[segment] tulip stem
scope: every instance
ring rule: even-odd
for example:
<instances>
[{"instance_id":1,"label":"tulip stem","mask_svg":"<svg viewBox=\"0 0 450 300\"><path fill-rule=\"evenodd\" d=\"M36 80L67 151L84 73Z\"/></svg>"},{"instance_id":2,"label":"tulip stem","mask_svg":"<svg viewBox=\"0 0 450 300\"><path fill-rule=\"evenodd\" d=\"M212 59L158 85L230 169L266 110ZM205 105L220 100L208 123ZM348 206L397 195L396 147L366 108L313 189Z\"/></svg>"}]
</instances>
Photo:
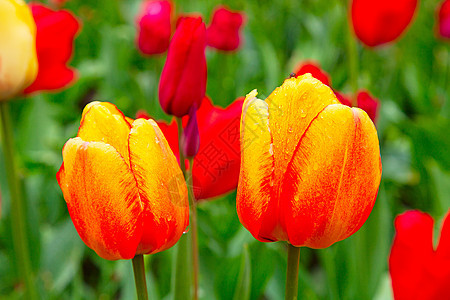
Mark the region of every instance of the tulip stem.
<instances>
[{"instance_id":1,"label":"tulip stem","mask_svg":"<svg viewBox=\"0 0 450 300\"><path fill-rule=\"evenodd\" d=\"M285 300L296 300L298 297L298 279L299 267L300 251L300 247L295 247L288 243L288 253L287 270L286 289L285 296Z\"/></svg>"},{"instance_id":2,"label":"tulip stem","mask_svg":"<svg viewBox=\"0 0 450 300\"><path fill-rule=\"evenodd\" d=\"M194 192L193 191L193 178L192 174L193 166L193 158L189 158L189 169L187 172L187 176L186 180L187 182L189 199L190 209L190 225L191 229L190 230L192 237L191 242L192 252L193 274L193 278L194 292L193 299L196 300L198 299L198 283L199 265L198 242L197 219L197 209Z\"/></svg>"},{"instance_id":3,"label":"tulip stem","mask_svg":"<svg viewBox=\"0 0 450 300\"><path fill-rule=\"evenodd\" d=\"M351 98L351 102L354 107L358 104L356 102L356 98L358 87L358 71L359 67L358 62L358 50L355 35L352 28L350 24L349 25L347 37L347 55L349 71L349 75L352 92L353 96ZM347 6L348 5L344 4L344 9L348 10Z\"/></svg>"},{"instance_id":4,"label":"tulip stem","mask_svg":"<svg viewBox=\"0 0 450 300\"><path fill-rule=\"evenodd\" d=\"M137 294L137 299L140 300L148 300L148 296L146 283L145 274L145 268L144 261L142 253L141 255L136 255L132 260L135 282Z\"/></svg>"},{"instance_id":5,"label":"tulip stem","mask_svg":"<svg viewBox=\"0 0 450 300\"><path fill-rule=\"evenodd\" d=\"M33 277L34 277L31 265L29 249L29 244L27 238L27 230L25 221L24 210L25 206L20 187L20 182L17 176L14 153L13 128L10 116L9 101L0 101L0 115L2 132L1 133L3 145L4 162L9 189L11 208L11 222L13 245L17 263L18 273L25 285L27 299L38 299L38 295Z\"/></svg>"}]
</instances>

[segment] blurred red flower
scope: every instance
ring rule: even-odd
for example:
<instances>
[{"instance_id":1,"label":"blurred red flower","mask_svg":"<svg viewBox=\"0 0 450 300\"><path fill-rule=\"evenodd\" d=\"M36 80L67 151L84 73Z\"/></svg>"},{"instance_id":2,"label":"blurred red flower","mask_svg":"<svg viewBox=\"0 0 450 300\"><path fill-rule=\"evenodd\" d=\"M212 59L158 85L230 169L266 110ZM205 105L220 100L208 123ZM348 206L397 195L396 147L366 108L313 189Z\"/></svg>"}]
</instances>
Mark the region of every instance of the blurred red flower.
<instances>
[{"instance_id":1,"label":"blurred red flower","mask_svg":"<svg viewBox=\"0 0 450 300\"><path fill-rule=\"evenodd\" d=\"M168 114L180 117L188 114L191 107L194 103L199 107L205 94L206 88L207 71L205 54L206 40L206 31L205 26L200 17L181 17L178 22L178 26L169 47L167 59L161 75L159 86L159 101L164 111Z\"/></svg>"},{"instance_id":2,"label":"blurred red flower","mask_svg":"<svg viewBox=\"0 0 450 300\"><path fill-rule=\"evenodd\" d=\"M217 6L214 12L211 23L207 29L207 42L208 46L224 51L233 51L239 48L241 43L240 30L242 25L244 21L244 17L242 12L229 10L226 6Z\"/></svg>"},{"instance_id":3,"label":"blurred red flower","mask_svg":"<svg viewBox=\"0 0 450 300\"><path fill-rule=\"evenodd\" d=\"M193 187L196 200L206 199L216 197L236 189L239 175L240 165L240 120L243 102L243 97L238 98L226 108L214 106L209 98L205 97L200 108L197 111L197 117L200 140L200 147L197 154L194 159L193 170ZM175 156L179 157L178 131L176 122L174 120L169 124L163 121L157 122L165 136ZM136 116L146 118L149 116L141 111ZM187 116L183 118L183 127L187 125L189 117Z\"/></svg>"},{"instance_id":4,"label":"blurred red flower","mask_svg":"<svg viewBox=\"0 0 450 300\"><path fill-rule=\"evenodd\" d=\"M450 39L450 0L446 0L444 1L443 1L439 8L438 15L438 19L439 35L443 38Z\"/></svg>"},{"instance_id":5,"label":"blurred red flower","mask_svg":"<svg viewBox=\"0 0 450 300\"><path fill-rule=\"evenodd\" d=\"M351 4L351 18L355 34L361 42L370 47L374 47L380 45L393 41L399 37L405 30L411 22L419 0L380 0L376 1L370 0L353 0Z\"/></svg>"},{"instance_id":6,"label":"blurred red flower","mask_svg":"<svg viewBox=\"0 0 450 300\"><path fill-rule=\"evenodd\" d=\"M356 101L356 107L357 107L365 111L373 122L375 124L376 124L380 102L367 91L363 90L358 91ZM352 97L341 93L337 91L334 91L335 95L342 104L352 107L352 101L349 99Z\"/></svg>"},{"instance_id":7,"label":"blurred red flower","mask_svg":"<svg viewBox=\"0 0 450 300\"><path fill-rule=\"evenodd\" d=\"M324 71L321 69L319 64L313 61L303 61L297 68L295 72L295 73L297 77L304 74L309 73L315 78L319 80L324 84L328 86L331 86L331 80L329 74Z\"/></svg>"},{"instance_id":8,"label":"blurred red flower","mask_svg":"<svg viewBox=\"0 0 450 300\"><path fill-rule=\"evenodd\" d=\"M62 89L75 80L75 70L66 65L70 60L72 55L74 39L80 28L80 24L71 12L64 10L55 11L45 6L38 3L31 3L30 7L37 27L36 44L38 63L38 73L34 82L23 91L26 95L37 91Z\"/></svg>"},{"instance_id":9,"label":"blurred red flower","mask_svg":"<svg viewBox=\"0 0 450 300\"><path fill-rule=\"evenodd\" d=\"M136 23L138 28L138 34L136 40L137 47L143 54L150 55L163 53L168 49L172 32L171 21L173 6L172 2L166 0L162 1L153 1L144 1L141 5L140 11L136 19Z\"/></svg>"},{"instance_id":10,"label":"blurred red flower","mask_svg":"<svg viewBox=\"0 0 450 300\"><path fill-rule=\"evenodd\" d=\"M450 209L445 218L441 231L439 243L436 250L433 248L433 225L434 221L431 216L426 213L415 210L413 211L408 211L398 216L395 220L396 235L393 243L389 260L389 267L392 283L394 298L398 300L418 300L449 299L450 291L450 219L449 217Z\"/></svg>"}]
</instances>

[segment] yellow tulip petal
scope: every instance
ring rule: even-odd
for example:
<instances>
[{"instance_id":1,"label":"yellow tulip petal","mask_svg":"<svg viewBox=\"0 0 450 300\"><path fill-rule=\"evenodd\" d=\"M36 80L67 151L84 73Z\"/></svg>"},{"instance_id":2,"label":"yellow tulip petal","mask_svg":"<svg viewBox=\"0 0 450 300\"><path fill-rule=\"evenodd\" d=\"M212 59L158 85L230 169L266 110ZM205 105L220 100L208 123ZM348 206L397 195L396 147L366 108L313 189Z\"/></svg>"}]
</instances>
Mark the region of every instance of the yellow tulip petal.
<instances>
[{"instance_id":1,"label":"yellow tulip petal","mask_svg":"<svg viewBox=\"0 0 450 300\"><path fill-rule=\"evenodd\" d=\"M381 168L379 156L378 140L375 128L367 115L343 105L329 105L311 123L300 142L283 180L280 209L284 211L285 222L290 242L296 246L305 246L313 248L323 248L347 237L362 225L373 207L381 174Z\"/></svg>"},{"instance_id":2,"label":"yellow tulip petal","mask_svg":"<svg viewBox=\"0 0 450 300\"><path fill-rule=\"evenodd\" d=\"M63 165L58 173L57 178L67 204L73 222L82 240L100 256L108 260L123 259L130 259L134 257L142 234L142 209L135 178L122 157L112 146L101 142L86 142L77 137L68 141L65 145L63 151Z\"/></svg>"},{"instance_id":3,"label":"yellow tulip petal","mask_svg":"<svg viewBox=\"0 0 450 300\"><path fill-rule=\"evenodd\" d=\"M187 188L179 165L166 140L156 123L152 120L137 119L133 122L129 137L129 142L131 167L137 181L139 192L144 208L144 233L137 253L155 253L171 247L176 243L188 225L189 213L189 207L187 195Z\"/></svg>"},{"instance_id":4,"label":"yellow tulip petal","mask_svg":"<svg viewBox=\"0 0 450 300\"><path fill-rule=\"evenodd\" d=\"M91 102L84 108L79 130L77 136L83 140L89 142L93 141L98 142L103 142L112 146L118 151L128 165L129 165L129 160L128 137L130 131L131 125L126 121L125 117L120 110L118 110L116 106L107 102Z\"/></svg>"},{"instance_id":5,"label":"yellow tulip petal","mask_svg":"<svg viewBox=\"0 0 450 300\"><path fill-rule=\"evenodd\" d=\"M331 104L338 104L339 102L331 89L309 74L307 74L294 78L286 79L282 86L274 90L266 100L269 106L269 125L272 132L273 140L273 146L275 165L275 172L276 184L279 184L278 180L282 178L286 170L288 161L290 161L298 143L313 119L326 107Z\"/></svg>"},{"instance_id":6,"label":"yellow tulip petal","mask_svg":"<svg viewBox=\"0 0 450 300\"><path fill-rule=\"evenodd\" d=\"M237 212L241 222L252 234L257 240L266 241L274 240L282 231L278 222L278 201L275 197L271 197L273 186L273 172L274 168L272 139L269 127L269 109L267 103L256 98L257 92L253 91L246 96L243 107L243 111L241 119L241 165L237 196Z\"/></svg>"}]
</instances>

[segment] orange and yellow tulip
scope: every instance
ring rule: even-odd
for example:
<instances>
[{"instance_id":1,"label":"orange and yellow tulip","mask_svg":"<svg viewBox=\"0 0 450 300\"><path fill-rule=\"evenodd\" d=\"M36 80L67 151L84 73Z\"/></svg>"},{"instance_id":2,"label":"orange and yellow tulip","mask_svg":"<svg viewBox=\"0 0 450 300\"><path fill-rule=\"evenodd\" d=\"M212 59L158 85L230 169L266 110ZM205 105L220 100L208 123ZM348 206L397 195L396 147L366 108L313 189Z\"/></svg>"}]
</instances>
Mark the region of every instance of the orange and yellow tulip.
<instances>
[{"instance_id":1,"label":"orange and yellow tulip","mask_svg":"<svg viewBox=\"0 0 450 300\"><path fill-rule=\"evenodd\" d=\"M153 120L138 119L134 121L125 117L115 106L109 103L92 102L85 107L77 137L68 140L63 149L63 163L58 173L57 178L65 199L72 220L82 240L101 257L109 260L130 259L136 255L156 253L171 247L176 243L188 225L189 211L186 185L176 159L159 127Z\"/></svg>"},{"instance_id":2,"label":"orange and yellow tulip","mask_svg":"<svg viewBox=\"0 0 450 300\"><path fill-rule=\"evenodd\" d=\"M20 93L36 79L38 66L36 50L36 26L31 13L30 9L23 0L0 0L0 101L8 100Z\"/></svg>"},{"instance_id":3,"label":"orange and yellow tulip","mask_svg":"<svg viewBox=\"0 0 450 300\"><path fill-rule=\"evenodd\" d=\"M325 248L352 235L361 227L371 212L376 198L381 176L381 164L378 138L374 124L363 110L342 105L336 98L332 90L310 75L310 74L288 79L264 101L256 98L258 92L254 91L248 94L244 103L241 121L241 166L237 200L237 211L240 221L256 239L263 242L278 241L287 241L295 247Z\"/></svg>"}]
</instances>

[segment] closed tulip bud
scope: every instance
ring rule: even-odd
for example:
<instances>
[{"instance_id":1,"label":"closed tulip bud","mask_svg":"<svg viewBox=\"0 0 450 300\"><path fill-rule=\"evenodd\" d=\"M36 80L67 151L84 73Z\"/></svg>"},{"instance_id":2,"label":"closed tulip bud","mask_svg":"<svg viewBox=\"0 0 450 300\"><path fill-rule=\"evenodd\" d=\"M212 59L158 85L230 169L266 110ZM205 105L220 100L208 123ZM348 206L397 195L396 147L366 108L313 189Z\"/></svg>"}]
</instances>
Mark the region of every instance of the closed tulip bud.
<instances>
[{"instance_id":1,"label":"closed tulip bud","mask_svg":"<svg viewBox=\"0 0 450 300\"><path fill-rule=\"evenodd\" d=\"M150 0L142 3L141 9L136 21L138 28L138 34L136 42L139 50L144 54L149 55L164 53L168 48L172 31L171 22L171 17L173 6L170 1L154 1Z\"/></svg>"},{"instance_id":2,"label":"closed tulip bud","mask_svg":"<svg viewBox=\"0 0 450 300\"><path fill-rule=\"evenodd\" d=\"M402 34L411 22L419 0L380 0L376 1L370 0L353 0L351 4L351 18L354 31L360 41L369 47L373 47L394 41Z\"/></svg>"},{"instance_id":3,"label":"closed tulip bud","mask_svg":"<svg viewBox=\"0 0 450 300\"><path fill-rule=\"evenodd\" d=\"M445 39L450 39L450 0L446 0L444 1L443 1L439 8L438 13L438 31L440 36Z\"/></svg>"},{"instance_id":4,"label":"closed tulip bud","mask_svg":"<svg viewBox=\"0 0 450 300\"><path fill-rule=\"evenodd\" d=\"M205 50L206 43L205 26L200 17L183 17L180 21L169 47L167 59L161 75L159 87L159 100L162 108L168 114L180 117L187 115L191 107L195 103L199 108L205 95L207 71L206 65Z\"/></svg>"},{"instance_id":5,"label":"closed tulip bud","mask_svg":"<svg viewBox=\"0 0 450 300\"><path fill-rule=\"evenodd\" d=\"M7 100L22 92L24 88L31 84L36 77L38 65L36 51L36 27L30 9L23 0L0 0L0 101Z\"/></svg>"},{"instance_id":6,"label":"closed tulip bud","mask_svg":"<svg viewBox=\"0 0 450 300\"><path fill-rule=\"evenodd\" d=\"M365 112L357 108L351 108L339 103L331 89L307 73L300 77L288 79L264 101L256 98L257 92L253 90L245 99L241 121L241 167L237 198L237 211L240 221L256 239L263 242L278 241L287 241L295 247L325 248L352 235L362 226L372 210L376 197L381 176L381 164L378 138L375 127Z\"/></svg>"},{"instance_id":7,"label":"closed tulip bud","mask_svg":"<svg viewBox=\"0 0 450 300\"><path fill-rule=\"evenodd\" d=\"M67 66L71 58L73 50L74 39L79 30L80 26L79 22L71 12L67 10L53 10L45 6L38 3L29 4L37 27L36 46L39 67L37 76L33 83L24 90L25 95L39 91L48 91L59 90L67 86L75 80L76 76L75 70Z\"/></svg>"},{"instance_id":8,"label":"closed tulip bud","mask_svg":"<svg viewBox=\"0 0 450 300\"><path fill-rule=\"evenodd\" d=\"M240 12L235 12L230 10L224 6L220 6L215 9L213 14L212 21L207 30L207 40L208 46L224 51L233 51L239 48L241 43L240 30L244 20L243 14Z\"/></svg>"},{"instance_id":9,"label":"closed tulip bud","mask_svg":"<svg viewBox=\"0 0 450 300\"><path fill-rule=\"evenodd\" d=\"M200 145L200 138L198 125L197 120L197 109L195 103L191 108L189 115L189 119L187 124L183 131L181 139L181 144L183 151L184 156L187 158L193 158L198 152Z\"/></svg>"},{"instance_id":10,"label":"closed tulip bud","mask_svg":"<svg viewBox=\"0 0 450 300\"><path fill-rule=\"evenodd\" d=\"M378 115L378 111L380 103L379 100L370 95L367 91L360 91L357 96L357 107L365 111L369 117L370 117L374 124L376 124L377 119Z\"/></svg>"},{"instance_id":11,"label":"closed tulip bud","mask_svg":"<svg viewBox=\"0 0 450 300\"><path fill-rule=\"evenodd\" d=\"M136 255L156 253L171 247L178 241L188 224L189 210L186 185L176 159L158 125L152 120L138 119L130 123L116 107L109 103L92 102L84 109L80 127L76 138L70 139L63 148L63 163L57 175L57 179L63 193L71 218L82 240L101 257L109 260L130 259Z\"/></svg>"}]
</instances>

